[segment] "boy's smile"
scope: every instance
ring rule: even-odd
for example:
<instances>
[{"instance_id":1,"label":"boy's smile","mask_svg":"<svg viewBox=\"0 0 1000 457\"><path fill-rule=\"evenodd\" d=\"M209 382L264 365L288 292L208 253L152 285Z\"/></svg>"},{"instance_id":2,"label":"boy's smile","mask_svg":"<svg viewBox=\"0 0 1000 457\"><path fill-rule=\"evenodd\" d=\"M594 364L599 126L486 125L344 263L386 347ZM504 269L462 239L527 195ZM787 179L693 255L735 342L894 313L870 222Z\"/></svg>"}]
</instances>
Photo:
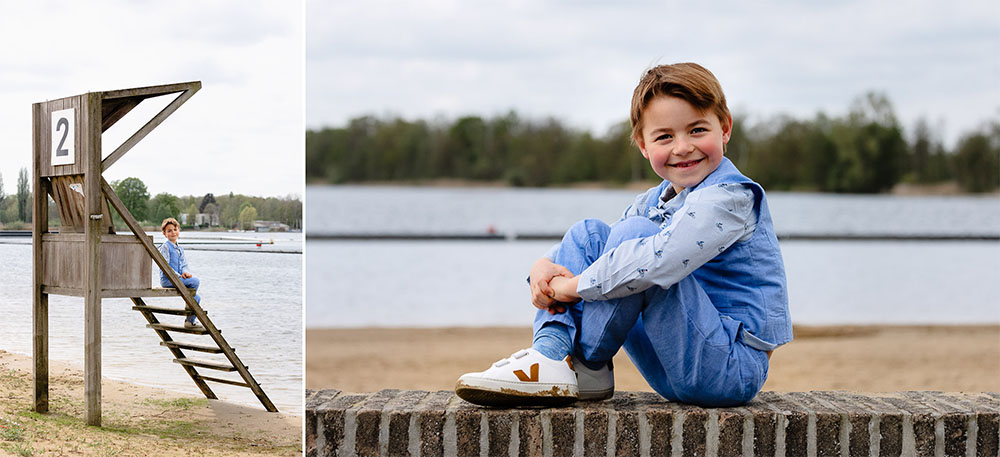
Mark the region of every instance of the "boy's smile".
<instances>
[{"instance_id":1,"label":"boy's smile","mask_svg":"<svg viewBox=\"0 0 1000 457\"><path fill-rule=\"evenodd\" d=\"M641 138L636 139L643 156L650 161L651 166L658 176L670 182L677 192L698 184L718 167L721 162L725 145L729 139L732 122L730 117L725 126L713 112L700 112L684 99L670 96L659 96L652 99L643 111Z\"/></svg>"}]
</instances>

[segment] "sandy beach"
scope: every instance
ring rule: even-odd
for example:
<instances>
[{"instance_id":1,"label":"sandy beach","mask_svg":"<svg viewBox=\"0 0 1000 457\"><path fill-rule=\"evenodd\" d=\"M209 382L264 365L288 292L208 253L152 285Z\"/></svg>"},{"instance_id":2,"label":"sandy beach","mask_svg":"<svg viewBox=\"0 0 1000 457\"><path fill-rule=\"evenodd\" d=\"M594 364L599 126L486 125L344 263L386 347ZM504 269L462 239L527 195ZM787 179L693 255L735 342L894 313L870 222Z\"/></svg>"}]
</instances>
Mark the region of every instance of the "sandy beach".
<instances>
[{"instance_id":1,"label":"sandy beach","mask_svg":"<svg viewBox=\"0 0 1000 457\"><path fill-rule=\"evenodd\" d=\"M1000 325L982 326L855 326L795 327L795 340L777 350L772 356L770 374L763 390L778 391L843 390L874 392L907 390L968 391L1000 391ZM369 392L387 388L432 390L453 389L456 378L466 372L483 370L497 360L531 344L531 328L439 328L435 329L306 329L306 386L312 389L333 388L355 392ZM620 390L651 391L623 351L615 357L616 388Z\"/></svg>"},{"instance_id":2,"label":"sandy beach","mask_svg":"<svg viewBox=\"0 0 1000 457\"><path fill-rule=\"evenodd\" d=\"M102 428L85 426L82 371L63 363L50 362L50 412L44 415L33 412L33 389L31 357L0 351L0 455L71 456L301 456L302 417L267 412L261 407L245 406L106 379L102 383Z\"/></svg>"}]
</instances>

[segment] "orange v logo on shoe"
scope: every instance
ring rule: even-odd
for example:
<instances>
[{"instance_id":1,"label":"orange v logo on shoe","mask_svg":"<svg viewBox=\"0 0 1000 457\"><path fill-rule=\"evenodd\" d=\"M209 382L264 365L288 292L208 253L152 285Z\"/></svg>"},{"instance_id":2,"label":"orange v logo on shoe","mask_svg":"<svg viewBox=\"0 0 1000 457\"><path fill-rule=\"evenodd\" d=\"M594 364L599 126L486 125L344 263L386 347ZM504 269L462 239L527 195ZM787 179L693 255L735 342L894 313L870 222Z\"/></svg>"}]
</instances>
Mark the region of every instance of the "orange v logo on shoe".
<instances>
[{"instance_id":1,"label":"orange v logo on shoe","mask_svg":"<svg viewBox=\"0 0 1000 457\"><path fill-rule=\"evenodd\" d=\"M513 373L520 381L525 382L538 382L539 377L538 374L539 368L539 364L535 362L530 368L531 375L529 376L525 374L523 370L515 370Z\"/></svg>"}]
</instances>

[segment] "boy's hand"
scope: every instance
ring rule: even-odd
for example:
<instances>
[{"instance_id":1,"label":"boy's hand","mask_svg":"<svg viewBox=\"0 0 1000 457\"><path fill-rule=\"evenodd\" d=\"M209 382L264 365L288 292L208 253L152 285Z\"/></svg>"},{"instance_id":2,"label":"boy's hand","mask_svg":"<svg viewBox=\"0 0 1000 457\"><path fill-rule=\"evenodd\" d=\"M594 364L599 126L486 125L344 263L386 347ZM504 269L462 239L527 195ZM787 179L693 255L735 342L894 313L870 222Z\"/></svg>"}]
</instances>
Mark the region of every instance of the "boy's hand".
<instances>
[{"instance_id":1,"label":"boy's hand","mask_svg":"<svg viewBox=\"0 0 1000 457\"><path fill-rule=\"evenodd\" d=\"M189 278L193 276L191 273L182 273L180 276L183 278Z\"/></svg>"},{"instance_id":2,"label":"boy's hand","mask_svg":"<svg viewBox=\"0 0 1000 457\"><path fill-rule=\"evenodd\" d=\"M565 312L565 305L560 306L554 298L555 292L548 283L555 277L573 277L574 275L566 268L553 262L547 258L543 257L537 261L533 265L529 274L531 299L532 303L536 308L548 310L550 313L561 312ZM550 308L554 303L556 307Z\"/></svg>"},{"instance_id":3,"label":"boy's hand","mask_svg":"<svg viewBox=\"0 0 1000 457\"><path fill-rule=\"evenodd\" d=\"M554 277L549 283L549 285L554 292L553 297L554 300L561 303L575 303L581 299L577 292L578 282L579 278L575 276L571 277L558 276L560 277Z\"/></svg>"}]
</instances>

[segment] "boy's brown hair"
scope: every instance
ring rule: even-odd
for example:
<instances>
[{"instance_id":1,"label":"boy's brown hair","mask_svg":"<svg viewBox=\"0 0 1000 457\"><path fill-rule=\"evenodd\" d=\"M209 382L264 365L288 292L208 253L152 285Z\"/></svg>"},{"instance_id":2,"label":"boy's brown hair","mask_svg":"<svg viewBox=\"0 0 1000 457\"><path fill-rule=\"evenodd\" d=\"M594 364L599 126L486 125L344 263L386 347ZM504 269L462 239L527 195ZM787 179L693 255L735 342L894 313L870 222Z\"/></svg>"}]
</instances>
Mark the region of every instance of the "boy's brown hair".
<instances>
[{"instance_id":1,"label":"boy's brown hair","mask_svg":"<svg viewBox=\"0 0 1000 457\"><path fill-rule=\"evenodd\" d=\"M725 126L729 123L730 114L721 85L715 76L707 69L695 63L679 63L670 65L660 65L647 70L634 91L631 104L630 119L632 130L632 139L634 143L642 136L642 113L650 101L657 96L669 96L681 98L689 103L695 108L703 112L711 111L718 116L721 124Z\"/></svg>"},{"instance_id":2,"label":"boy's brown hair","mask_svg":"<svg viewBox=\"0 0 1000 457\"><path fill-rule=\"evenodd\" d=\"M177 220L171 217L164 219L161 224L161 233L165 231L167 226L172 225L179 229L179 224Z\"/></svg>"}]
</instances>

